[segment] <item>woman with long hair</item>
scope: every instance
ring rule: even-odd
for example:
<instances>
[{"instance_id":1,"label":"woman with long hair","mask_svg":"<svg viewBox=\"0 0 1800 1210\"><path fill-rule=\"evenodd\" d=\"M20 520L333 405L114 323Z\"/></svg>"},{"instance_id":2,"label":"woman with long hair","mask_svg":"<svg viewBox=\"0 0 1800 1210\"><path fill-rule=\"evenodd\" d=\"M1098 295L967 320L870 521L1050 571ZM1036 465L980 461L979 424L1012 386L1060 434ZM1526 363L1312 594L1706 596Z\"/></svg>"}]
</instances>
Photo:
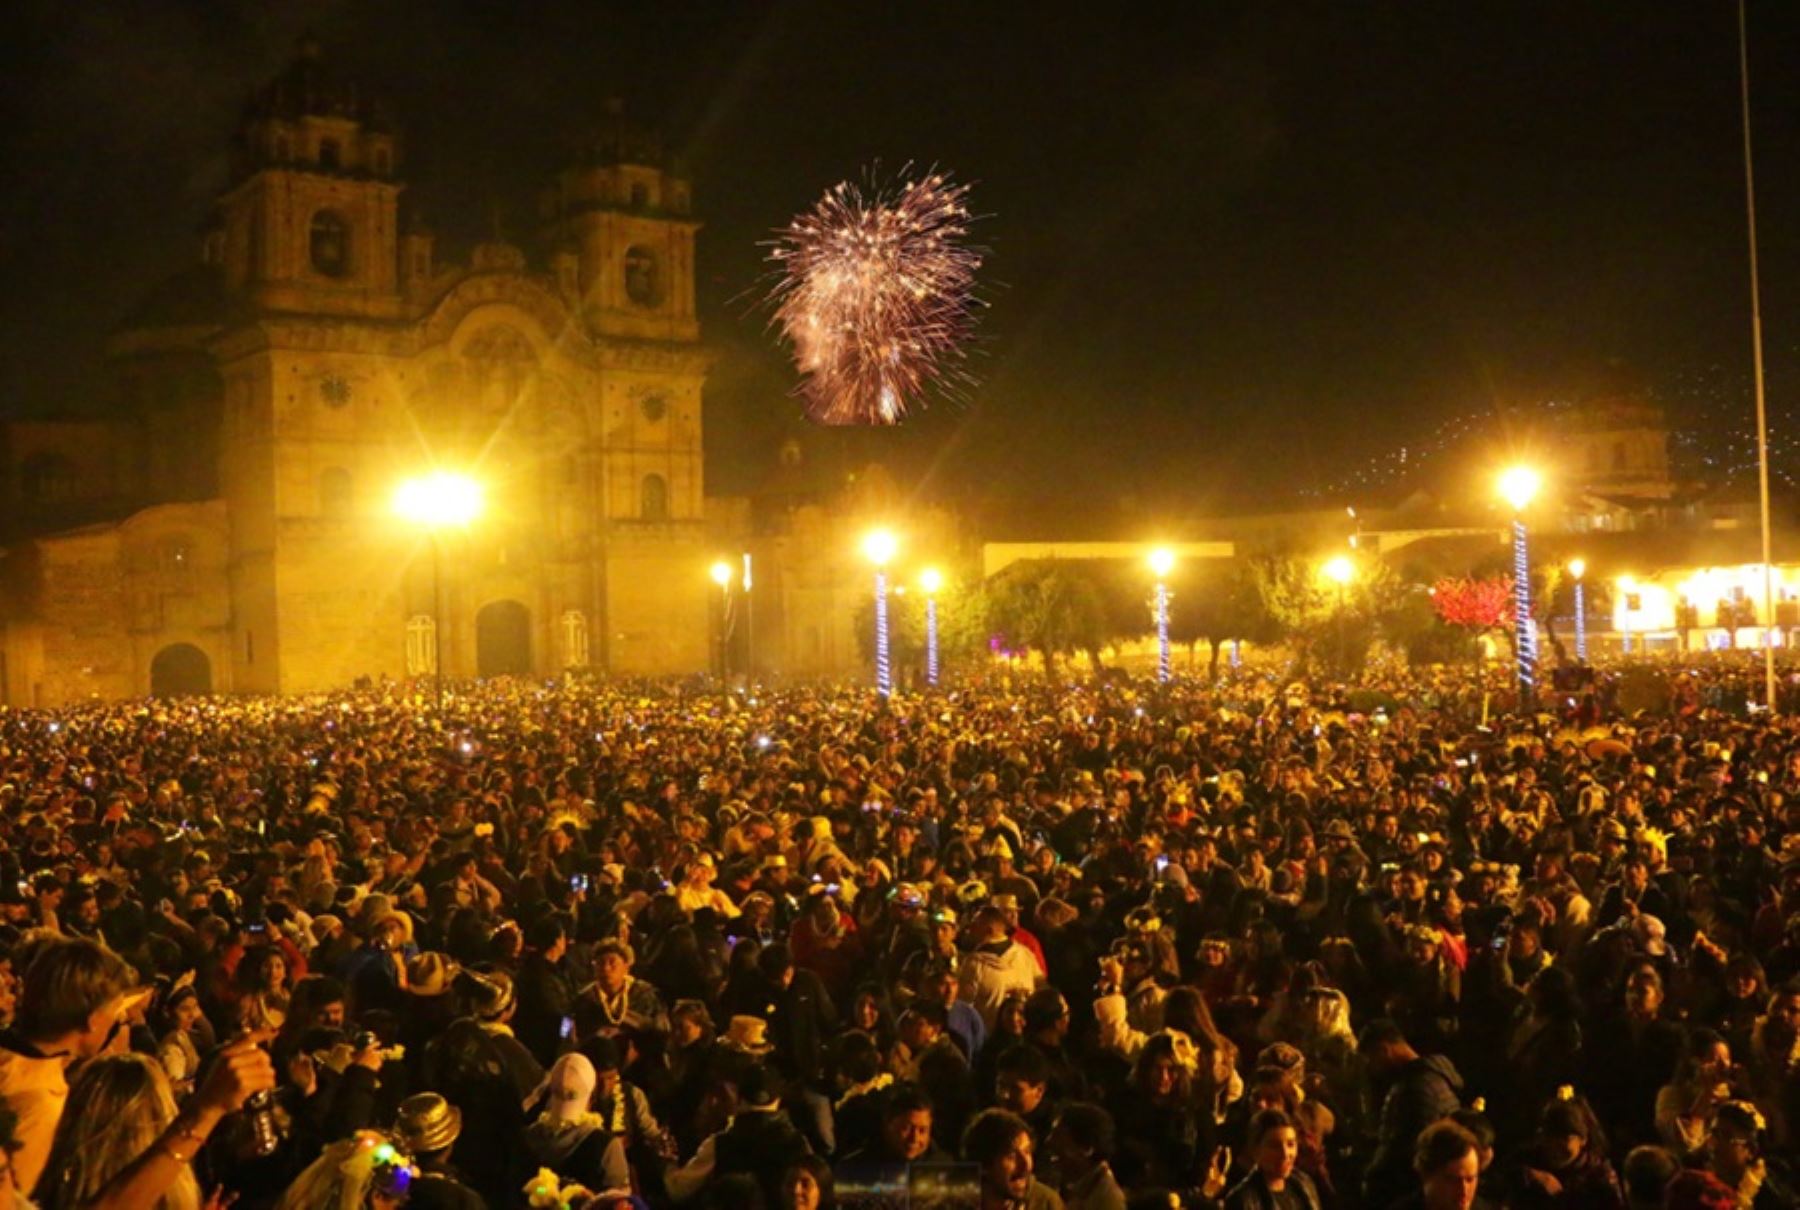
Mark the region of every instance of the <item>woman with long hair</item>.
<instances>
[{"instance_id":1,"label":"woman with long hair","mask_svg":"<svg viewBox=\"0 0 1800 1210\"><path fill-rule=\"evenodd\" d=\"M1201 1058L1191 1038L1177 1031L1166 1029L1150 1036L1136 1057L1117 1121L1121 1146L1118 1163L1120 1180L1129 1188L1181 1188L1190 1180L1202 1156L1209 1154L1214 1131L1210 1113L1202 1113L1196 1103L1196 1080Z\"/></svg>"},{"instance_id":2,"label":"woman with long hair","mask_svg":"<svg viewBox=\"0 0 1800 1210\"><path fill-rule=\"evenodd\" d=\"M276 1210L400 1210L406 1203L413 1178L418 1174L410 1156L391 1139L370 1130L330 1144L292 1183L276 1205Z\"/></svg>"},{"instance_id":3,"label":"woman with long hair","mask_svg":"<svg viewBox=\"0 0 1800 1210\"><path fill-rule=\"evenodd\" d=\"M176 1097L184 1097L193 1090L200 1063L199 1049L194 1039L194 1030L201 1020L202 1012L197 992L190 984L173 989L162 1005L163 1030L158 1040L157 1055Z\"/></svg>"},{"instance_id":4,"label":"woman with long hair","mask_svg":"<svg viewBox=\"0 0 1800 1210\"><path fill-rule=\"evenodd\" d=\"M248 950L239 962L235 981L238 993L237 1007L239 1023L244 1030L278 1032L285 1021L290 1002L289 969L286 957L277 947L265 945Z\"/></svg>"},{"instance_id":5,"label":"woman with long hair","mask_svg":"<svg viewBox=\"0 0 1800 1210\"><path fill-rule=\"evenodd\" d=\"M1715 1030L1698 1026L1689 1032L1683 1056L1672 1080L1658 1092L1655 1109L1656 1128L1661 1141L1689 1164L1697 1162L1705 1151L1718 1108L1735 1096L1731 1086L1732 1058L1729 1043Z\"/></svg>"},{"instance_id":6,"label":"woman with long hair","mask_svg":"<svg viewBox=\"0 0 1800 1210\"><path fill-rule=\"evenodd\" d=\"M141 1055L127 1053L97 1058L83 1065L72 1082L43 1174L35 1191L43 1210L69 1210L90 1205L121 1172L154 1147L176 1117L177 1110L170 1084L160 1064ZM198 1210L202 1197L191 1167L185 1163L153 1205L158 1210Z\"/></svg>"}]
</instances>

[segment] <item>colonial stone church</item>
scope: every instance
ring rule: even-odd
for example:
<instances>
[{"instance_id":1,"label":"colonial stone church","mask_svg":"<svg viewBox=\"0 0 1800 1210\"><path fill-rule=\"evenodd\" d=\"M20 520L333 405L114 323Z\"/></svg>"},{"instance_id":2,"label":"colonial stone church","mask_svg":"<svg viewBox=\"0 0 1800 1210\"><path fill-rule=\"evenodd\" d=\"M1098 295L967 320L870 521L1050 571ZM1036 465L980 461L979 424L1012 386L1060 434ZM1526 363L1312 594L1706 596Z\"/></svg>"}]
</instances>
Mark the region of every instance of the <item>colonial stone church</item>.
<instances>
[{"instance_id":1,"label":"colonial stone church","mask_svg":"<svg viewBox=\"0 0 1800 1210\"><path fill-rule=\"evenodd\" d=\"M42 705L170 691L311 692L378 678L594 672L619 676L698 672L709 664L710 601L700 574L711 554L702 471L702 385L707 363L696 320L691 185L617 112L543 193L534 261L499 239L476 246L465 265L441 262L428 230L403 218L404 149L381 109L309 49L248 106L196 268L152 293L112 339L108 355L118 397L105 418L13 424L0 433L7 525L1 687L9 704ZM398 483L438 468L469 474L486 486L484 511L468 526L430 534L408 526L390 507Z\"/></svg>"}]
</instances>

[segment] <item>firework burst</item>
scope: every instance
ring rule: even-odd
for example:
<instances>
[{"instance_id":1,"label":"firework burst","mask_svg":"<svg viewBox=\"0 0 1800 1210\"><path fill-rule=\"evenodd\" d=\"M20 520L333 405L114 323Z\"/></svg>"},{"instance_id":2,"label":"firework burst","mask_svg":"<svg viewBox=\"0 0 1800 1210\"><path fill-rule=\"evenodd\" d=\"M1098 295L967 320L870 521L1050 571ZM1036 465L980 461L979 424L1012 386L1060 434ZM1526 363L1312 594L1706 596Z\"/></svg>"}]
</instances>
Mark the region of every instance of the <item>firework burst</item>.
<instances>
[{"instance_id":1,"label":"firework burst","mask_svg":"<svg viewBox=\"0 0 1800 1210\"><path fill-rule=\"evenodd\" d=\"M951 183L945 174L933 173L920 179L861 189L845 181L827 192L817 205L791 222L771 245L769 257L779 268L769 300L801 374L800 391L814 420L829 424L894 424L923 402L934 384L954 389L969 382L962 365L977 306L973 282L982 252L965 244L971 217L966 202L969 186Z\"/></svg>"}]
</instances>

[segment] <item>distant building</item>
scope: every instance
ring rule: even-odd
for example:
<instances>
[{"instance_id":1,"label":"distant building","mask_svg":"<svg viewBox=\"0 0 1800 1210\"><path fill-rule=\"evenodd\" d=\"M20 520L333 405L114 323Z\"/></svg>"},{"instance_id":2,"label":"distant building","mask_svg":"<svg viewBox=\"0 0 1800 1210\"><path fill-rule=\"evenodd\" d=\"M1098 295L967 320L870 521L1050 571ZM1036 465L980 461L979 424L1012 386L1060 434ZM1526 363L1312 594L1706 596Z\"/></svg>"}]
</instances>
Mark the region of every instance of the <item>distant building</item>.
<instances>
[{"instance_id":1,"label":"distant building","mask_svg":"<svg viewBox=\"0 0 1800 1210\"><path fill-rule=\"evenodd\" d=\"M617 111L543 195L540 265L498 237L475 248L466 265L439 261L431 232L404 213L403 147L382 109L308 48L247 107L197 267L152 292L110 343L109 362L119 395L107 420L10 425L0 436L8 547L0 692L12 704L43 704L181 690L303 692L443 670L453 676L590 669L615 675L689 673L707 667L710 629L702 573L711 552L702 466L702 385L708 363L696 320L691 186ZM441 622L434 598L432 545L389 514L395 483L437 465L465 468L487 482L487 514L467 531L443 536Z\"/></svg>"}]
</instances>

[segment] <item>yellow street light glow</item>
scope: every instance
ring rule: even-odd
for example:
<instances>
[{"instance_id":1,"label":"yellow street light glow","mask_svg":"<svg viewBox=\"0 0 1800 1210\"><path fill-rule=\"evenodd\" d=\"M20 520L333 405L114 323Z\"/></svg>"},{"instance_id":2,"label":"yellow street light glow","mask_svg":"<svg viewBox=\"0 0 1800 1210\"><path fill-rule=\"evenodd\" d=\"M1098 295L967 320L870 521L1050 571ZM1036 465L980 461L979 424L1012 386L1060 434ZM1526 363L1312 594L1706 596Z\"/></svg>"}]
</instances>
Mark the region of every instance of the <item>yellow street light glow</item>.
<instances>
[{"instance_id":1,"label":"yellow street light glow","mask_svg":"<svg viewBox=\"0 0 1800 1210\"><path fill-rule=\"evenodd\" d=\"M1525 510L1542 485L1542 476L1536 469L1518 464L1505 470L1499 475L1498 488L1500 495L1517 511Z\"/></svg>"},{"instance_id":2,"label":"yellow street light glow","mask_svg":"<svg viewBox=\"0 0 1800 1210\"><path fill-rule=\"evenodd\" d=\"M1167 547L1159 547L1154 549L1149 553L1147 561L1151 569L1159 579L1166 578L1173 569L1176 559L1174 552Z\"/></svg>"},{"instance_id":3,"label":"yellow street light glow","mask_svg":"<svg viewBox=\"0 0 1800 1210\"><path fill-rule=\"evenodd\" d=\"M935 595L941 590L943 583L942 573L937 568L928 568L920 573L920 586L927 595Z\"/></svg>"},{"instance_id":4,"label":"yellow street light glow","mask_svg":"<svg viewBox=\"0 0 1800 1210\"><path fill-rule=\"evenodd\" d=\"M466 475L449 471L437 471L401 481L395 492L392 505L396 514L406 520L428 527L467 525L481 514L483 503L483 491L479 482Z\"/></svg>"},{"instance_id":5,"label":"yellow street light glow","mask_svg":"<svg viewBox=\"0 0 1800 1210\"><path fill-rule=\"evenodd\" d=\"M1322 574L1328 579L1341 586L1347 585L1354 576L1355 569L1353 561L1347 556L1339 555L1328 559L1321 567Z\"/></svg>"},{"instance_id":6,"label":"yellow street light glow","mask_svg":"<svg viewBox=\"0 0 1800 1210\"><path fill-rule=\"evenodd\" d=\"M1570 560L1566 566L1571 576L1579 581L1584 575L1586 568L1585 560L1578 557Z\"/></svg>"},{"instance_id":7,"label":"yellow street light glow","mask_svg":"<svg viewBox=\"0 0 1800 1210\"><path fill-rule=\"evenodd\" d=\"M1635 591L1637 584L1635 577L1628 575L1622 575L1617 578L1618 587L1625 592L1630 592Z\"/></svg>"},{"instance_id":8,"label":"yellow street light glow","mask_svg":"<svg viewBox=\"0 0 1800 1210\"><path fill-rule=\"evenodd\" d=\"M891 530L883 528L871 531L863 538L861 546L864 556L878 567L883 567L891 561L897 552L898 540Z\"/></svg>"},{"instance_id":9,"label":"yellow street light glow","mask_svg":"<svg viewBox=\"0 0 1800 1210\"><path fill-rule=\"evenodd\" d=\"M721 560L712 565L710 569L710 575L713 581L722 589L730 586L734 570L729 562Z\"/></svg>"}]
</instances>

